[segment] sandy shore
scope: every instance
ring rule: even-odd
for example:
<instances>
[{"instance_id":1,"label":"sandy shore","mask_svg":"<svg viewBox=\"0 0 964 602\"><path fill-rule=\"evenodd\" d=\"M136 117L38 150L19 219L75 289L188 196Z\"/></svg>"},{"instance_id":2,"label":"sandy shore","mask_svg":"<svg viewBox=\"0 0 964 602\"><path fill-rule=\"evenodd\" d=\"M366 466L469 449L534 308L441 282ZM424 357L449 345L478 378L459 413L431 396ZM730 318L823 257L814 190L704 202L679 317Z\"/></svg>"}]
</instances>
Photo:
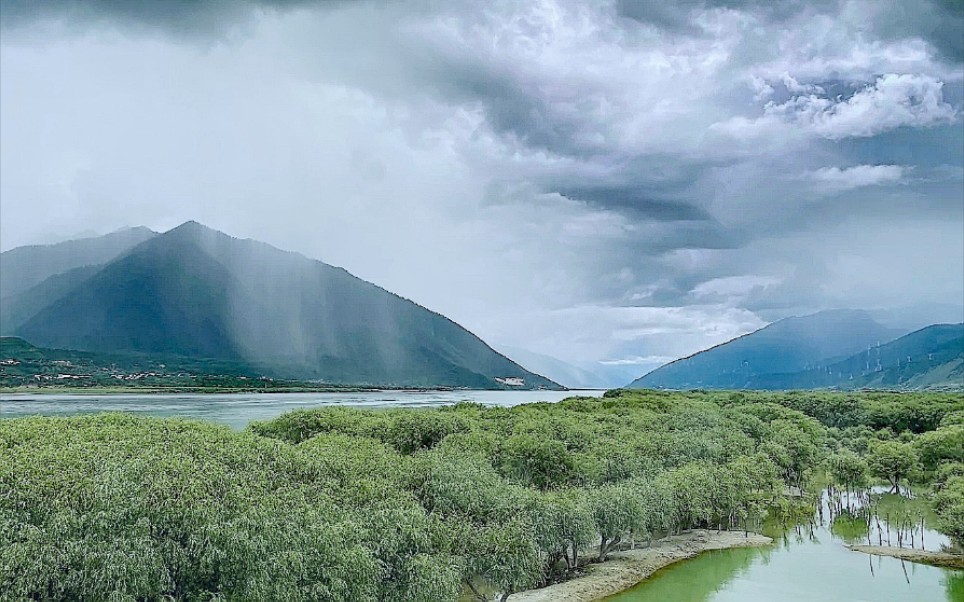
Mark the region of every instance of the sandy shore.
<instances>
[{"instance_id":1,"label":"sandy shore","mask_svg":"<svg viewBox=\"0 0 964 602\"><path fill-rule=\"evenodd\" d=\"M535 590L520 592L509 596L509 602L592 602L628 589L660 569L675 562L693 557L704 551L741 547L766 545L772 542L770 538L752 533L746 538L742 531L719 531L696 530L686 534L668 537L653 543L652 547L612 553L606 562L589 566L586 575L566 582Z\"/></svg>"},{"instance_id":2,"label":"sandy shore","mask_svg":"<svg viewBox=\"0 0 964 602\"><path fill-rule=\"evenodd\" d=\"M888 546L849 545L850 550L868 554L898 558L909 561L936 566L950 568L964 569L964 556L954 554Z\"/></svg>"}]
</instances>

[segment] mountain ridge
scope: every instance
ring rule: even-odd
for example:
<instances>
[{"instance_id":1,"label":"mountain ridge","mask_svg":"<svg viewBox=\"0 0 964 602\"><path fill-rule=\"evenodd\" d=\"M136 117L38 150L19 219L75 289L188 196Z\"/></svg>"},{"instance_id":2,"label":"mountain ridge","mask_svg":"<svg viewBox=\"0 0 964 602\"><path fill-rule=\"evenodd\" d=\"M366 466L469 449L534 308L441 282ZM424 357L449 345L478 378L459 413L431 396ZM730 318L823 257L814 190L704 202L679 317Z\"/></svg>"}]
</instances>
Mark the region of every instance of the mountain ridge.
<instances>
[{"instance_id":1,"label":"mountain ridge","mask_svg":"<svg viewBox=\"0 0 964 602\"><path fill-rule=\"evenodd\" d=\"M74 239L46 245L30 245L18 247L0 253L0 298L7 298L23 292L52 276L83 266L101 265L117 257L143 242L157 235L154 231L142 226L119 229L102 236Z\"/></svg>"},{"instance_id":2,"label":"mountain ridge","mask_svg":"<svg viewBox=\"0 0 964 602\"><path fill-rule=\"evenodd\" d=\"M347 270L257 241L236 238L194 222L189 222L148 239L103 265L97 272L14 328L12 333L40 346L105 352L120 351L182 354L243 361L279 376L341 383L428 386L504 387L496 378L523 378L526 387L559 388L553 381L526 370L447 317L350 274Z\"/></svg>"},{"instance_id":3,"label":"mountain ridge","mask_svg":"<svg viewBox=\"0 0 964 602\"><path fill-rule=\"evenodd\" d=\"M904 333L899 330L887 328L875 322L865 310L838 309L819 312L806 316L784 318L755 331L663 365L633 381L628 386L634 388L648 387L734 389L745 388L754 376L765 374L790 373L808 369L814 365L845 358L868 345L888 341Z\"/></svg>"},{"instance_id":4,"label":"mountain ridge","mask_svg":"<svg viewBox=\"0 0 964 602\"><path fill-rule=\"evenodd\" d=\"M916 388L936 386L953 386L964 387L964 323L951 324L935 324L919 329L881 345L875 346L845 359L814 370L786 375L762 375L754 384L758 388L768 389L805 388Z\"/></svg>"},{"instance_id":5,"label":"mountain ridge","mask_svg":"<svg viewBox=\"0 0 964 602\"><path fill-rule=\"evenodd\" d=\"M719 353L721 349L731 349L741 341L751 340L756 335L779 322L775 322L767 327L667 364L633 381L629 388L646 388L691 389L695 388L777 390L830 388L839 389L880 388L917 388L940 387L964 388L964 324L935 324L883 341L868 344L861 350L843 357L832 355L813 362L801 370L735 374L741 379L738 385L733 385L735 373L730 373L726 386L719 386L720 374L714 374L700 382L665 383L653 384L653 376L673 365L686 366L687 361L705 354ZM816 314L787 319L805 327ZM852 316L862 317L866 312L846 310ZM848 313L837 313L836 318L847 317ZM793 345L793 340L785 340L786 344Z\"/></svg>"}]
</instances>

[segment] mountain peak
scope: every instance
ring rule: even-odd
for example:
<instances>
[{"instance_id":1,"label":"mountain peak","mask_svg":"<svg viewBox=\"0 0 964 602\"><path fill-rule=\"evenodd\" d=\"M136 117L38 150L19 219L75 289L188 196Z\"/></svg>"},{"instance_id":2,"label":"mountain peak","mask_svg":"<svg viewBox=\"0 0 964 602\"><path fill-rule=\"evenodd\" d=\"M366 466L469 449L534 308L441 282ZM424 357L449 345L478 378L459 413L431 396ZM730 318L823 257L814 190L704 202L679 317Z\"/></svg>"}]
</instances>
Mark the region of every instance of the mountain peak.
<instances>
[{"instance_id":1,"label":"mountain peak","mask_svg":"<svg viewBox=\"0 0 964 602\"><path fill-rule=\"evenodd\" d=\"M447 318L324 263L250 239L238 239L191 220L146 241L118 257L109 257L65 278L56 273L17 299L18 321L9 332L43 346L105 352L167 354L241 363L254 374L338 383L399 386L526 387L559 387L555 382L531 372L491 349L479 338Z\"/></svg>"},{"instance_id":2,"label":"mountain peak","mask_svg":"<svg viewBox=\"0 0 964 602\"><path fill-rule=\"evenodd\" d=\"M199 244L206 248L214 245L222 245L229 241L238 240L220 231L204 225L194 220L190 220L159 235L155 243L164 246L179 246L187 244Z\"/></svg>"},{"instance_id":3,"label":"mountain peak","mask_svg":"<svg viewBox=\"0 0 964 602\"><path fill-rule=\"evenodd\" d=\"M165 232L165 234L169 234L177 232L189 232L193 233L208 232L215 232L221 234L221 232L200 223L194 220L189 220Z\"/></svg>"}]
</instances>

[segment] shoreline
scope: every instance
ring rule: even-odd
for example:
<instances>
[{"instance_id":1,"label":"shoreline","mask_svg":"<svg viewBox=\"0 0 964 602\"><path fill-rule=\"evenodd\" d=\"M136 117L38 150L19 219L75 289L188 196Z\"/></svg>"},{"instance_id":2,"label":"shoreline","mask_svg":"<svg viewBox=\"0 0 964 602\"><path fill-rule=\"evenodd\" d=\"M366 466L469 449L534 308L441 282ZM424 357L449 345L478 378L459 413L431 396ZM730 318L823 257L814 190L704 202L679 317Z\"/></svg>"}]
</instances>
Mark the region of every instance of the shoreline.
<instances>
[{"instance_id":1,"label":"shoreline","mask_svg":"<svg viewBox=\"0 0 964 602\"><path fill-rule=\"evenodd\" d=\"M0 395L9 396L18 396L9 398L14 399L26 396L67 395L119 395L142 394L216 394L249 393L267 394L276 393L323 393L398 392L458 392L462 391L521 392L538 391L533 389L472 389L437 387L398 387L334 386L302 387L298 386L266 388L250 387L230 387L149 386L145 387L95 387L86 388L26 387L0 387ZM590 391L598 391L602 389L563 389L547 391L558 392L571 392L577 395L581 392Z\"/></svg>"},{"instance_id":2,"label":"shoreline","mask_svg":"<svg viewBox=\"0 0 964 602\"><path fill-rule=\"evenodd\" d=\"M953 554L945 552L939 552L889 546L857 545L847 546L851 551L878 556L885 556L922 564L944 568L964 569L964 555Z\"/></svg>"},{"instance_id":3,"label":"shoreline","mask_svg":"<svg viewBox=\"0 0 964 602\"><path fill-rule=\"evenodd\" d=\"M651 576L660 569L680 561L692 558L704 552L734 548L764 546L772 543L772 538L752 533L746 536L742 531L729 531L695 530L686 534L667 537L653 542L653 546L611 553L607 562L589 565L585 575L543 588L514 593L508 597L508 602L595 602L605 597L623 592Z\"/></svg>"},{"instance_id":4,"label":"shoreline","mask_svg":"<svg viewBox=\"0 0 964 602\"><path fill-rule=\"evenodd\" d=\"M17 396L8 398L13 400L26 396L34 396L39 397L51 395L85 395L89 396L110 395L155 394L219 394L242 393L335 393L378 392L384 389L354 388L301 388L295 387L289 388L281 387L273 389L253 388L234 388L230 387L218 388L190 387L148 387L140 388L134 387L100 388L92 387L88 389L80 388L6 389L0 389L0 395L9 396Z\"/></svg>"}]
</instances>

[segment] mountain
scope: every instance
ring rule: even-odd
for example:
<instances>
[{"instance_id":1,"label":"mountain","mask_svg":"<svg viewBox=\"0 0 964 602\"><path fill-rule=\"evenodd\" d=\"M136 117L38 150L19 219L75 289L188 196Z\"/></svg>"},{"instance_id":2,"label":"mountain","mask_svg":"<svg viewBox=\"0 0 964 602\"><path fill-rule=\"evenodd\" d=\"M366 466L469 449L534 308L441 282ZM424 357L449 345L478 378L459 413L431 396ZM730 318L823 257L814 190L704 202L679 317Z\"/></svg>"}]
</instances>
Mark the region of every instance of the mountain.
<instances>
[{"instance_id":1,"label":"mountain","mask_svg":"<svg viewBox=\"0 0 964 602\"><path fill-rule=\"evenodd\" d=\"M738 389L750 387L756 377L763 375L801 372L840 361L868 347L891 340L904 332L884 327L873 320L868 313L857 310L829 310L806 316L786 318L773 323L761 329L685 358L669 363L632 382L629 386L633 388L708 389Z\"/></svg>"},{"instance_id":2,"label":"mountain","mask_svg":"<svg viewBox=\"0 0 964 602\"><path fill-rule=\"evenodd\" d=\"M874 345L842 361L798 373L764 375L751 380L749 388L773 389L832 388L848 389L865 388L891 388L964 387L964 323L931 325L882 345Z\"/></svg>"},{"instance_id":3,"label":"mountain","mask_svg":"<svg viewBox=\"0 0 964 602\"><path fill-rule=\"evenodd\" d=\"M50 245L35 245L20 247L0 253L0 298L8 298L19 294L39 284L50 277L79 267L101 265L117 257L157 234L144 227L122 229L100 237L77 239Z\"/></svg>"},{"instance_id":4,"label":"mountain","mask_svg":"<svg viewBox=\"0 0 964 602\"><path fill-rule=\"evenodd\" d=\"M40 309L67 295L71 290L100 270L104 265L84 265L67 271L61 274L56 274L28 289L0 299L0 333L13 332Z\"/></svg>"},{"instance_id":5,"label":"mountain","mask_svg":"<svg viewBox=\"0 0 964 602\"><path fill-rule=\"evenodd\" d=\"M330 265L254 241L237 239L191 221L165 233L153 236L95 270L79 271L75 267L34 285L13 300L17 323L3 334L15 334L38 346L108 353L129 352L215 359L246 364L254 371L275 377L350 384L495 388L507 385L495 379L522 379L524 387L559 387L555 382L528 371L486 345L482 340L447 318Z\"/></svg>"},{"instance_id":6,"label":"mountain","mask_svg":"<svg viewBox=\"0 0 964 602\"><path fill-rule=\"evenodd\" d=\"M597 389L618 387L624 380L616 380L548 355L540 354L516 347L504 346L498 346L499 350L516 361L566 387L576 389Z\"/></svg>"}]
</instances>

